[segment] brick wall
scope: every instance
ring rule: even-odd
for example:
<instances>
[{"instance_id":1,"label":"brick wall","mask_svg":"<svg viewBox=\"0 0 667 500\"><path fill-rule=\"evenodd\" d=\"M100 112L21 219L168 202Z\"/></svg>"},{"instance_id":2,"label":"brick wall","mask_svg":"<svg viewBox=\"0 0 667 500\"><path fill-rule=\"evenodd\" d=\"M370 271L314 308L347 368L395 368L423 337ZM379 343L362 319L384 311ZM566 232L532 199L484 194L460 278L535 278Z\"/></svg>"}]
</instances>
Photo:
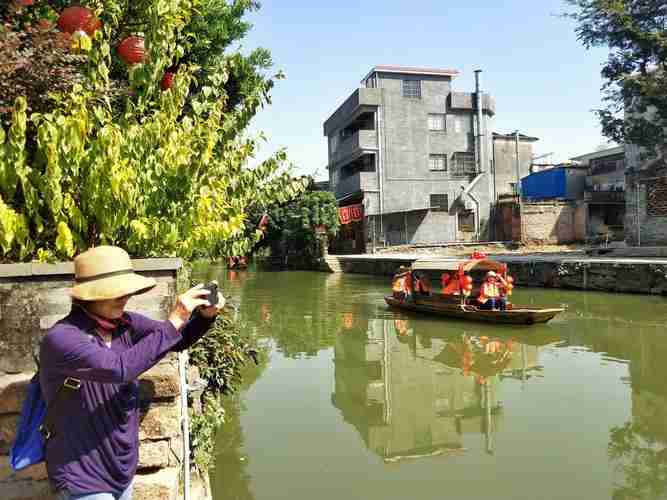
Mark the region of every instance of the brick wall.
<instances>
[{"instance_id":1,"label":"brick wall","mask_svg":"<svg viewBox=\"0 0 667 500\"><path fill-rule=\"evenodd\" d=\"M637 170L629 170L626 176L626 188L625 199L626 203L625 232L627 244L633 246L667 246L667 161L665 156L646 162ZM634 154L634 163L628 161L629 165L637 165L638 161Z\"/></svg>"},{"instance_id":2,"label":"brick wall","mask_svg":"<svg viewBox=\"0 0 667 500\"><path fill-rule=\"evenodd\" d=\"M32 264L0 265L0 499L5 500L52 500L43 462L15 475L9 466L7 454L15 436L18 419L26 387L35 369L32 354L48 329L69 311L71 302L67 291L72 279L72 264L68 263L55 265ZM182 453L179 394L180 388L176 355L171 355L140 378L140 396L143 408L140 431L140 457L139 472L135 481L134 500L176 499ZM174 298L176 290L176 273L181 264L178 259L135 260L135 268L143 274L157 278L158 284L152 291L130 300L127 309L140 312L156 319L165 317Z\"/></svg>"},{"instance_id":3,"label":"brick wall","mask_svg":"<svg viewBox=\"0 0 667 500\"><path fill-rule=\"evenodd\" d=\"M574 202L555 202L529 203L524 203L522 209L522 225L524 241L529 242L552 244L563 244L581 241L585 238L585 205Z\"/></svg>"}]
</instances>

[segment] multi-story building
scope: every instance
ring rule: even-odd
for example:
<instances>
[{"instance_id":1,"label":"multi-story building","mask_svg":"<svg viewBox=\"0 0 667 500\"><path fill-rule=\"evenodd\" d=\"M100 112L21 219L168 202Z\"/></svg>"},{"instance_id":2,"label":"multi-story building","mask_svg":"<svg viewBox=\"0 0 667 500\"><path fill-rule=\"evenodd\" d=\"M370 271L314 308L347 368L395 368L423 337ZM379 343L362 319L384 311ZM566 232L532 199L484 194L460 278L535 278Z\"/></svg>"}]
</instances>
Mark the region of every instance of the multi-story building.
<instances>
[{"instance_id":1,"label":"multi-story building","mask_svg":"<svg viewBox=\"0 0 667 500\"><path fill-rule=\"evenodd\" d=\"M456 70L415 68L394 66L376 66L366 75L361 84L324 123L324 135L328 137L328 164L331 187L341 207L363 205L363 219L345 229L353 250L363 251L365 246L377 244L435 243L483 238L494 193L492 169L493 150L491 129L495 108L495 102L488 94L459 92L452 90L452 80L459 74Z\"/></svg>"},{"instance_id":2,"label":"multi-story building","mask_svg":"<svg viewBox=\"0 0 667 500\"><path fill-rule=\"evenodd\" d=\"M589 167L585 181L584 199L587 215L587 234L589 238L603 238L611 240L624 240L625 196L625 146L615 146L572 158L570 159L580 165Z\"/></svg>"}]
</instances>

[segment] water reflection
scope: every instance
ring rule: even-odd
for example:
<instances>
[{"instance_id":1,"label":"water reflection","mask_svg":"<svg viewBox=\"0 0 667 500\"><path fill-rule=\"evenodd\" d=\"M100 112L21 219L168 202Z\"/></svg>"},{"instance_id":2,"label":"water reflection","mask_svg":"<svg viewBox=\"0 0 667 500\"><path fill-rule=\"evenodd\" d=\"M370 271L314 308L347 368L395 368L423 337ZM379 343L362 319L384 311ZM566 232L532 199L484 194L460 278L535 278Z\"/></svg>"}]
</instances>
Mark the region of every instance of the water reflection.
<instances>
[{"instance_id":1,"label":"water reflection","mask_svg":"<svg viewBox=\"0 0 667 500\"><path fill-rule=\"evenodd\" d=\"M351 488L336 498L354 497L352 491L368 498L405 498L399 487L378 487L390 469L358 456L355 444L368 449L383 462L409 462L415 467L389 468L409 485L419 482L423 499L440 498L439 474L450 474L446 484L453 496L464 498L492 497L497 483L507 492L497 498L535 498L525 493L545 490L544 498L577 498L626 500L667 498L667 336L664 331L667 303L663 298L579 293L550 290L518 290L517 303L564 304L568 310L553 323L520 329L397 314L385 308L382 300L387 280L338 274L249 272L243 276L215 275L241 305L241 317L261 336L271 340L275 367L253 387L253 418L231 422L219 437L219 470L214 487L216 500L230 499L270 498L271 471L282 468L277 454L262 453L267 442L281 450L298 450L301 428L309 430L304 447L326 472L310 469L310 459L300 462L296 451L288 459L306 470L315 489L330 480L349 482ZM299 480L280 479L296 492L291 498L311 498L298 493L307 481L301 475ZM444 473L437 462L419 457L456 455ZM517 470L530 470L523 485L507 479ZM259 428L281 429L280 425L297 428L294 435L287 431L260 433ZM315 386L304 404L290 395L309 391ZM295 408L275 403L276 391ZM253 441L255 453L247 451L243 441ZM566 484L556 477L573 478Z\"/></svg>"},{"instance_id":2,"label":"water reflection","mask_svg":"<svg viewBox=\"0 0 667 500\"><path fill-rule=\"evenodd\" d=\"M511 339L464 334L439 337L415 334L408 318L371 319L362 327L345 332L337 337L334 349L335 371L335 389L331 401L342 413L346 421L354 425L368 447L387 462L464 451L466 434L481 434L485 437L487 453L494 453L493 435L501 425L503 410L499 397L501 383L504 378L528 379L534 371L539 370L539 347L526 345Z\"/></svg>"}]
</instances>

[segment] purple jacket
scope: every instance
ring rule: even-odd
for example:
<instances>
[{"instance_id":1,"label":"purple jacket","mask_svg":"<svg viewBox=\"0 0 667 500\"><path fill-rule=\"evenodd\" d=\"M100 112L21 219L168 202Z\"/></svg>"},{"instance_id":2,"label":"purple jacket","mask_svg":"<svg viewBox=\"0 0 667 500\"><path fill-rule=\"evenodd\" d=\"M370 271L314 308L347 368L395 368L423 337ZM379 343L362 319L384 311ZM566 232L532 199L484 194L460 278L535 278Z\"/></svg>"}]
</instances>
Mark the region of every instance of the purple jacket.
<instances>
[{"instance_id":1,"label":"purple jacket","mask_svg":"<svg viewBox=\"0 0 667 500\"><path fill-rule=\"evenodd\" d=\"M42 341L40 355L40 382L45 401L50 403L66 377L74 377L83 381L80 390L66 406L65 412L55 425L55 435L46 444L46 459L49 478L57 490L65 490L74 495L102 492L120 493L127 488L135 474L138 461L138 376L153 366L170 351L187 349L205 333L214 320L196 316L179 333L169 321L155 321L136 313L125 314L125 323L114 332L110 349L95 332L97 322L78 307L74 307L68 316L54 325Z\"/></svg>"}]
</instances>

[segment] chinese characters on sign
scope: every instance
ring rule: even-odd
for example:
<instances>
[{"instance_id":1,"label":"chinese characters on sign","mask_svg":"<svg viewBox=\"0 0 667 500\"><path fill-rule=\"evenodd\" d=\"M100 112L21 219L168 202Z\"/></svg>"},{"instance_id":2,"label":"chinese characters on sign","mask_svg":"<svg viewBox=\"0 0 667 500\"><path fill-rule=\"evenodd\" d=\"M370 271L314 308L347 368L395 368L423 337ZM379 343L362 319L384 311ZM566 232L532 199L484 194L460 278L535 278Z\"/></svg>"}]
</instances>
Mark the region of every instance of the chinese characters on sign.
<instances>
[{"instance_id":1,"label":"chinese characters on sign","mask_svg":"<svg viewBox=\"0 0 667 500\"><path fill-rule=\"evenodd\" d=\"M357 222L362 221L363 217L363 204L357 204L339 208L339 217L341 224L345 225L353 222Z\"/></svg>"}]
</instances>

